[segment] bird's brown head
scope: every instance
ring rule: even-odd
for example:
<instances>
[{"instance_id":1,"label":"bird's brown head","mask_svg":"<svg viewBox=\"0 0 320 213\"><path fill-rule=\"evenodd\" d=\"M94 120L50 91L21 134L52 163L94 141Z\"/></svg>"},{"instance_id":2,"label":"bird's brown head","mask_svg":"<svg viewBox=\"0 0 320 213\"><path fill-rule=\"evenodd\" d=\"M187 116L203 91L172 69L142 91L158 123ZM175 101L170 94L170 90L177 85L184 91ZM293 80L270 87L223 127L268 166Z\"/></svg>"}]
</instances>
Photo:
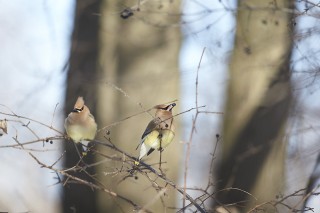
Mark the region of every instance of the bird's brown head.
<instances>
[{"instance_id":1,"label":"bird's brown head","mask_svg":"<svg viewBox=\"0 0 320 213\"><path fill-rule=\"evenodd\" d=\"M84 110L85 104L84 106L84 101L83 97L81 97L79 96L74 106L74 108L72 112L76 112L79 113Z\"/></svg>"}]
</instances>

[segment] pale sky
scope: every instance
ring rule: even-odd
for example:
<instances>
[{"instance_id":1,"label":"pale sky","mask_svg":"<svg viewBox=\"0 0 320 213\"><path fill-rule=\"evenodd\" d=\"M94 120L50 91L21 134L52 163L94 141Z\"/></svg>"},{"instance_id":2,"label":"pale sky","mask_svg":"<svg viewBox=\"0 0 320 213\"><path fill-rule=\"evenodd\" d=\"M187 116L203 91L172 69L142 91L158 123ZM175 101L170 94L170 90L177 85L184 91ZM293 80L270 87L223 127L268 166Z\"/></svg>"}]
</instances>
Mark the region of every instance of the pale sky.
<instances>
[{"instance_id":1,"label":"pale sky","mask_svg":"<svg viewBox=\"0 0 320 213\"><path fill-rule=\"evenodd\" d=\"M40 0L26 1L16 0L4 1L0 1L0 26L1 24L0 37L1 44L0 53L1 62L0 67L1 78L0 103L6 106L0 106L0 112L10 113L7 107L15 113L43 122L50 125L55 106L59 102L56 114L53 120L53 126L63 131L62 123L63 105L65 85L65 73L62 69L68 57L69 45L73 21L74 0L56 0L52 1ZM49 186L56 182L55 177L49 170L41 169L29 155L26 151L10 148L0 148L0 169L2 173L0 177L0 211L21 212L41 212L45 211L49 213L58 212L59 192L60 186ZM9 121L8 130L9 134L0 138L0 145L15 144L11 137L16 134L21 143L36 138L19 123ZM44 148L41 142L26 148L40 149L44 150L49 149L54 151L35 152L35 155L48 164L58 157L60 152L58 143L51 145L46 143ZM30 128L34 129L39 137L54 136L53 132L34 123L30 123ZM0 119L5 118L0 114Z\"/></svg>"}]
</instances>

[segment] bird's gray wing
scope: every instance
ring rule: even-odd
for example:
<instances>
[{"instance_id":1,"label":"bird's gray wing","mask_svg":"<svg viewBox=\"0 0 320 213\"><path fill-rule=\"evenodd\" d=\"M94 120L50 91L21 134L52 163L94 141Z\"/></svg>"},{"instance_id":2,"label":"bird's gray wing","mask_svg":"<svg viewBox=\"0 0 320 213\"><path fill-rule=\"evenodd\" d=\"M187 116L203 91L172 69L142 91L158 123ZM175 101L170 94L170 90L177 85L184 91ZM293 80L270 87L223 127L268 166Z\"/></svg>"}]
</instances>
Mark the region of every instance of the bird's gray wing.
<instances>
[{"instance_id":1,"label":"bird's gray wing","mask_svg":"<svg viewBox=\"0 0 320 213\"><path fill-rule=\"evenodd\" d=\"M147 135L155 129L156 129L159 124L159 119L156 118L154 119L151 121L150 121L141 137L141 141L140 142L136 148L136 150L137 150L139 146L143 143L144 140L143 140L145 137Z\"/></svg>"}]
</instances>

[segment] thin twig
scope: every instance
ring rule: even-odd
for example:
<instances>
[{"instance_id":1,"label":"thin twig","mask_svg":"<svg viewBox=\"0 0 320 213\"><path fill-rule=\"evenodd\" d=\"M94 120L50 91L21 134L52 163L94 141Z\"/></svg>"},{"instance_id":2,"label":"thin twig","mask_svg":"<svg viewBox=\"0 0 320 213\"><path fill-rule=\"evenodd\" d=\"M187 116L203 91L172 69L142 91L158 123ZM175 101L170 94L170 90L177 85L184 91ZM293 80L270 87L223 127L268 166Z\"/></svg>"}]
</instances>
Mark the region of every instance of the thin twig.
<instances>
[{"instance_id":1,"label":"thin twig","mask_svg":"<svg viewBox=\"0 0 320 213\"><path fill-rule=\"evenodd\" d=\"M186 203L186 197L185 197L187 185L187 180L188 168L190 156L191 148L191 144L193 137L193 135L196 129L196 123L198 116L199 112L198 107L198 79L200 67L204 54L206 48L203 48L203 49L199 62L197 70L196 81L196 90L195 94L196 96L195 100L196 108L196 113L192 123L192 129L190 133L189 139L187 143L187 148L185 162L184 181L184 191L183 204L183 208L185 207Z\"/></svg>"},{"instance_id":2,"label":"thin twig","mask_svg":"<svg viewBox=\"0 0 320 213\"><path fill-rule=\"evenodd\" d=\"M52 118L50 126L52 127L53 125L54 120L56 111L59 104L58 102L55 106L52 116Z\"/></svg>"},{"instance_id":3,"label":"thin twig","mask_svg":"<svg viewBox=\"0 0 320 213\"><path fill-rule=\"evenodd\" d=\"M67 177L68 178L95 189L100 190L114 197L120 198L122 200L130 204L136 208L137 209L142 209L148 212L151 212L148 210L143 208L131 200L128 199L104 187L99 186L91 182L81 179L70 174L62 170L59 170L52 167L48 166L43 163L31 153L29 151L29 155L43 168L46 168L61 174Z\"/></svg>"}]
</instances>

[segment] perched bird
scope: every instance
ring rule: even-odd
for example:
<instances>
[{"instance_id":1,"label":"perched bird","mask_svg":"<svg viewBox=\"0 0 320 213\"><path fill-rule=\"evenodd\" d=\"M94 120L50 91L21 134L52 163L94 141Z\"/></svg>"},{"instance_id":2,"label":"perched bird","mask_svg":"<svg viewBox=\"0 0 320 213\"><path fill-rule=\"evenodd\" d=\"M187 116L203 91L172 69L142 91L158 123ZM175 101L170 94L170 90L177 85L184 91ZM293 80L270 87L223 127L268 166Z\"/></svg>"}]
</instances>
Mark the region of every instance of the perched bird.
<instances>
[{"instance_id":1,"label":"perched bird","mask_svg":"<svg viewBox=\"0 0 320 213\"><path fill-rule=\"evenodd\" d=\"M150 121L144 132L142 136L141 141L137 148L141 145L140 152L139 161L146 155L150 154L156 149L161 151L171 143L175 135L173 122L172 111L173 107L177 105L174 103L167 105L161 104L163 105L157 105L153 108L156 109L155 118ZM140 164L137 161L136 164Z\"/></svg>"},{"instance_id":2,"label":"perched bird","mask_svg":"<svg viewBox=\"0 0 320 213\"><path fill-rule=\"evenodd\" d=\"M89 108L84 104L84 100L83 97L78 97L78 98L76 102L72 111L65 120L65 125L64 125L68 136L76 143L77 143L89 140L93 140L95 137L97 129L97 125L93 116L90 112Z\"/></svg>"}]
</instances>

